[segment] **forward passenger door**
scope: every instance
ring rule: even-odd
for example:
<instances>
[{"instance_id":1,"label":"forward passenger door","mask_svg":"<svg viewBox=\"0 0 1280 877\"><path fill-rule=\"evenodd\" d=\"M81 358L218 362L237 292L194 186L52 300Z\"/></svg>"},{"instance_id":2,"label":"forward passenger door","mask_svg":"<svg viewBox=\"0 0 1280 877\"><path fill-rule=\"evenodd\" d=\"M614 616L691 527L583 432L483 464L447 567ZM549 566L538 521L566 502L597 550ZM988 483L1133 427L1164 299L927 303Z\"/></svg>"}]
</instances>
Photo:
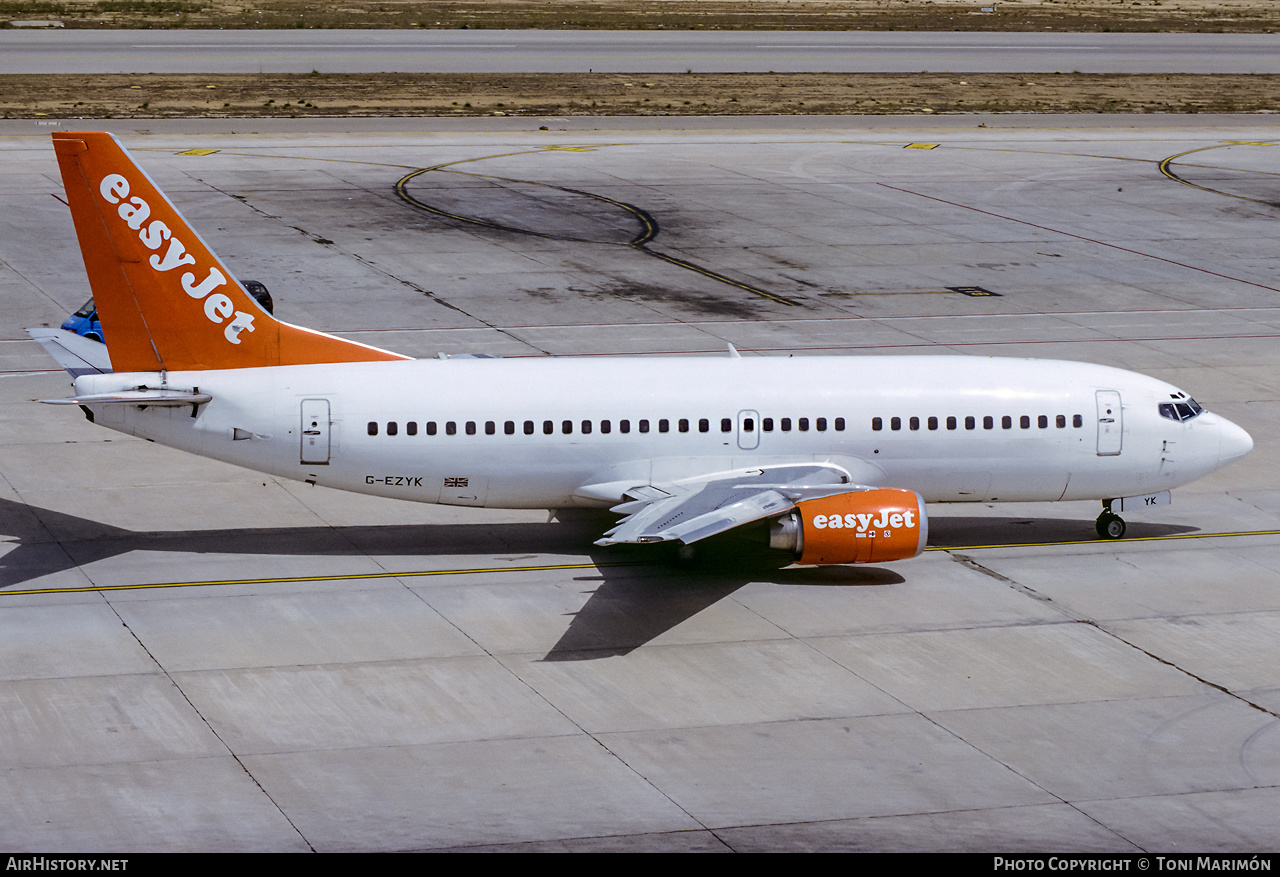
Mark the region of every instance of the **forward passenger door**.
<instances>
[{"instance_id":1,"label":"forward passenger door","mask_svg":"<svg viewBox=\"0 0 1280 877\"><path fill-rule=\"evenodd\" d=\"M1123 428L1121 399L1118 391L1098 390L1096 396L1098 425L1097 442L1097 456L1112 456L1121 454Z\"/></svg>"}]
</instances>

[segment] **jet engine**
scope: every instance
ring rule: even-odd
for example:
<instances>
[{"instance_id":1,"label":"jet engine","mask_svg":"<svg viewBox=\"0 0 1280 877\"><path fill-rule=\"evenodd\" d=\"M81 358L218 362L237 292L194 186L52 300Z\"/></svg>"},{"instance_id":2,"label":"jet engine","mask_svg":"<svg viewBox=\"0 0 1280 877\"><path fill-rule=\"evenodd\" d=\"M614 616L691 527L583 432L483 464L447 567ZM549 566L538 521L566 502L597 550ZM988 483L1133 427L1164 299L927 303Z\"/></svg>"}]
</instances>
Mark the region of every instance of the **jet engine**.
<instances>
[{"instance_id":1,"label":"jet engine","mask_svg":"<svg viewBox=\"0 0 1280 877\"><path fill-rule=\"evenodd\" d=\"M792 550L800 564L879 563L915 557L922 552L926 544L928 527L924 501L916 491L894 488L880 488L848 492L799 502L789 514L773 522L770 535L771 548Z\"/></svg>"}]
</instances>

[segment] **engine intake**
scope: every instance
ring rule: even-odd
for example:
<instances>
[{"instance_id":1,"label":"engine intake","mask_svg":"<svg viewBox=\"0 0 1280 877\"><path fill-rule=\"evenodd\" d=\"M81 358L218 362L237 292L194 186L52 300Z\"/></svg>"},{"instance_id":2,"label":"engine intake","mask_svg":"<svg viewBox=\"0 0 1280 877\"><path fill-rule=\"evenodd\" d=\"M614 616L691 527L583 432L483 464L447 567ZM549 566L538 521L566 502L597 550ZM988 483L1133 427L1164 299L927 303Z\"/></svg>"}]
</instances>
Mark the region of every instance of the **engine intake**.
<instances>
[{"instance_id":1,"label":"engine intake","mask_svg":"<svg viewBox=\"0 0 1280 877\"><path fill-rule=\"evenodd\" d=\"M800 502L790 514L774 522L771 529L770 543L773 548L793 550L799 564L879 563L915 557L922 552L927 542L928 528L924 500L914 491L895 487L853 491Z\"/></svg>"}]
</instances>

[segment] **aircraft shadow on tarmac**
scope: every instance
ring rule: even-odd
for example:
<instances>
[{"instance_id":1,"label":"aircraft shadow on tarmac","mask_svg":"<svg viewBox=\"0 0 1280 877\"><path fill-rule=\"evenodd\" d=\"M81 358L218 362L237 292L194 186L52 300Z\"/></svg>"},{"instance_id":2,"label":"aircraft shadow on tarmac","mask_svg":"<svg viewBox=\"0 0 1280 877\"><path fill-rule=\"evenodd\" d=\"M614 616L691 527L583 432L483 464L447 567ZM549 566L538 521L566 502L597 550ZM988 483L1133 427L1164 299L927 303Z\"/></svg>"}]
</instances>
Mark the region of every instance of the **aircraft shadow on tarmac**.
<instances>
[{"instance_id":1,"label":"aircraft shadow on tarmac","mask_svg":"<svg viewBox=\"0 0 1280 877\"><path fill-rule=\"evenodd\" d=\"M575 613L563 635L544 657L544 661L574 661L626 655L749 584L766 583L783 586L833 587L874 587L901 584L907 580L895 570L873 566L839 566L793 567L791 553L767 549L767 526L759 526L699 543L694 558L682 561L675 549L658 546L633 546L623 553L638 560L634 565L611 565L601 557L598 572L575 576L574 581L584 582L584 590L595 585L586 603Z\"/></svg>"},{"instance_id":2,"label":"aircraft shadow on tarmac","mask_svg":"<svg viewBox=\"0 0 1280 877\"><path fill-rule=\"evenodd\" d=\"M575 581L600 583L543 660L549 661L587 660L627 654L750 583L767 583L783 586L824 587L879 587L903 584L910 575L910 560L894 568L844 565L793 567L790 554L767 549L767 526L759 525L699 543L693 560L681 561L673 549L653 554L654 546L634 546L629 554L646 558L635 566L615 566L617 556L593 558L600 565L598 573L575 576ZM930 520L930 547L946 549L994 545L1054 545L1097 540L1090 520L965 516ZM1185 533L1195 529L1187 526L1130 522L1130 538L1148 538Z\"/></svg>"},{"instance_id":3,"label":"aircraft shadow on tarmac","mask_svg":"<svg viewBox=\"0 0 1280 877\"><path fill-rule=\"evenodd\" d=\"M548 523L347 526L343 527L295 527L185 531L134 531L0 497L0 541L16 546L0 557L0 591L16 588L34 579L135 551L217 554L222 553L309 556L411 556L587 555L598 569L572 577L590 593L544 661L590 660L629 653L751 583L812 587L882 587L904 583L910 572L910 560L895 569L873 566L792 567L790 554L767 548L767 525L759 524L699 543L693 559L683 559L669 546L621 546L604 550L591 544L614 518L606 513L577 510L561 511ZM930 546L947 549L987 545L1076 543L1093 537L1091 521L983 516L932 519ZM1189 532L1194 527L1130 522L1129 537L1145 538Z\"/></svg>"}]
</instances>

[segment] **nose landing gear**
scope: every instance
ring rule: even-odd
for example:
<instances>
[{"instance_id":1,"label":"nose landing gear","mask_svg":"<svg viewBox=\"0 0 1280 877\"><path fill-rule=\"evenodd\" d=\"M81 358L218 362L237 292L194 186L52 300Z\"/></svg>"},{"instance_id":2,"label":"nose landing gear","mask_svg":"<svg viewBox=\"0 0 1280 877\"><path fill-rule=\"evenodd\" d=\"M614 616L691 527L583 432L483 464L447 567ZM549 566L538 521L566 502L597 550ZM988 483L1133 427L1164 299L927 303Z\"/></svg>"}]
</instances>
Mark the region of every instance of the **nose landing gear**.
<instances>
[{"instance_id":1,"label":"nose landing gear","mask_svg":"<svg viewBox=\"0 0 1280 877\"><path fill-rule=\"evenodd\" d=\"M1095 526L1098 536L1105 539L1120 539L1124 537L1126 530L1126 523L1122 518L1111 511L1111 501L1107 500L1103 503L1104 509L1097 519Z\"/></svg>"}]
</instances>

